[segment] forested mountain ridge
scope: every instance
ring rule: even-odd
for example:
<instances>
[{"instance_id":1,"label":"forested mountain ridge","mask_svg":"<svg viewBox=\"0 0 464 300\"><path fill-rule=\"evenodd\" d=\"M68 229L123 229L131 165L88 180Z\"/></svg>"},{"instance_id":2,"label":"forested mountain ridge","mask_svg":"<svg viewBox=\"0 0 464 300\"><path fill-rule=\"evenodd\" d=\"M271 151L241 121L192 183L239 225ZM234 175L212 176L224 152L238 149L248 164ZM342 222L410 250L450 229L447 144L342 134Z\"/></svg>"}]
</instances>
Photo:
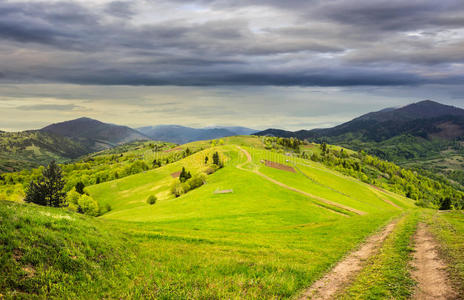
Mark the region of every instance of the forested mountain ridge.
<instances>
[{"instance_id":1,"label":"forested mountain ridge","mask_svg":"<svg viewBox=\"0 0 464 300\"><path fill-rule=\"evenodd\" d=\"M391 108L366 114L347 122L332 128L294 131L296 132L274 129L269 129L256 134L284 137L295 137L317 142L325 142L339 145L356 150L363 150L370 154L413 168L423 168L433 172L442 174L464 185L464 161L460 160L464 152L463 140L464 136L464 110L453 106L445 105L430 100L426 100L395 109Z\"/></svg>"},{"instance_id":2,"label":"forested mountain ridge","mask_svg":"<svg viewBox=\"0 0 464 300\"><path fill-rule=\"evenodd\" d=\"M81 143L93 151L97 151L105 149L125 143L140 140L149 140L150 138L135 130L129 127L106 123L105 123L89 118L85 117L49 125L41 129L41 131L49 132L66 137L70 138Z\"/></svg>"},{"instance_id":3,"label":"forested mountain ridge","mask_svg":"<svg viewBox=\"0 0 464 300\"><path fill-rule=\"evenodd\" d=\"M32 131L14 132L0 132L0 172L18 171L22 169L36 167L47 163L53 160L60 162L64 162L88 153L86 148L81 144L71 140L71 139L42 131L30 130Z\"/></svg>"},{"instance_id":4,"label":"forested mountain ridge","mask_svg":"<svg viewBox=\"0 0 464 300\"><path fill-rule=\"evenodd\" d=\"M137 128L137 130L154 140L170 142L181 144L201 140L216 139L229 136L240 135L247 135L256 132L256 130L244 127L217 127L195 128L177 125L159 125L155 126L149 126Z\"/></svg>"}]
</instances>

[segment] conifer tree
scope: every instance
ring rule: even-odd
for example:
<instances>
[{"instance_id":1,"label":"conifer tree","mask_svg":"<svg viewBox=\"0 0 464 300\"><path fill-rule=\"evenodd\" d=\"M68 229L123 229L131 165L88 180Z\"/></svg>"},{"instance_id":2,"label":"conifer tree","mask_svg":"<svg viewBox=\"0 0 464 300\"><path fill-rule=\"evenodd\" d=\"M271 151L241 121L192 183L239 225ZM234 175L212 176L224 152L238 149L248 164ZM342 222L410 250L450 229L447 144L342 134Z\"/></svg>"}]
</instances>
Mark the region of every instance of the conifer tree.
<instances>
[{"instance_id":1,"label":"conifer tree","mask_svg":"<svg viewBox=\"0 0 464 300\"><path fill-rule=\"evenodd\" d=\"M63 190L65 183L63 179L62 172L59 166L53 161L43 170L42 175L43 177L36 182L32 181L26 190L26 194L25 201L35 203L40 205L58 207L63 206L65 202L65 194Z\"/></svg>"}]
</instances>

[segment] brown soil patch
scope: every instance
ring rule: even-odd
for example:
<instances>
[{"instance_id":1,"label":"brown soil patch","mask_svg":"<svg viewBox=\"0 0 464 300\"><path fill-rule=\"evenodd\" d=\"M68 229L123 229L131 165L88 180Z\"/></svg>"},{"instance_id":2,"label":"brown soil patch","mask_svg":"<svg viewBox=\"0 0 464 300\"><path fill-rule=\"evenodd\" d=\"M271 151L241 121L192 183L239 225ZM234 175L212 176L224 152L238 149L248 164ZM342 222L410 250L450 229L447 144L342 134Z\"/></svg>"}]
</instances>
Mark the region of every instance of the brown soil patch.
<instances>
[{"instance_id":1,"label":"brown soil patch","mask_svg":"<svg viewBox=\"0 0 464 300\"><path fill-rule=\"evenodd\" d=\"M430 299L456 299L459 297L453 289L446 272L446 265L439 256L438 249L438 244L422 222L420 223L414 238L415 240L415 251L413 263L414 270L412 273L413 278L418 282L413 299L427 300Z\"/></svg>"},{"instance_id":2,"label":"brown soil patch","mask_svg":"<svg viewBox=\"0 0 464 300\"><path fill-rule=\"evenodd\" d=\"M282 164L276 162L265 160L264 162L265 166L282 170L290 172L296 173L295 169L293 167Z\"/></svg>"},{"instance_id":3,"label":"brown soil patch","mask_svg":"<svg viewBox=\"0 0 464 300\"><path fill-rule=\"evenodd\" d=\"M233 189L227 189L225 190L217 190L213 193L216 194L222 194L233 193Z\"/></svg>"},{"instance_id":4,"label":"brown soil patch","mask_svg":"<svg viewBox=\"0 0 464 300\"><path fill-rule=\"evenodd\" d=\"M163 151L167 153L177 151L184 150L180 147L175 147L177 148L173 148Z\"/></svg>"},{"instance_id":5,"label":"brown soil patch","mask_svg":"<svg viewBox=\"0 0 464 300\"><path fill-rule=\"evenodd\" d=\"M395 220L387 225L383 230L368 238L366 242L357 250L353 252L340 262L327 274L324 277L317 281L308 289L303 293L300 299L331 299L348 284L363 267L366 260L373 255L378 252L382 243L393 230L398 220Z\"/></svg>"},{"instance_id":6,"label":"brown soil patch","mask_svg":"<svg viewBox=\"0 0 464 300\"><path fill-rule=\"evenodd\" d=\"M15 260L18 261L22 258L23 254L21 250L17 249L14 249L13 251L13 255L12 255Z\"/></svg>"},{"instance_id":7,"label":"brown soil patch","mask_svg":"<svg viewBox=\"0 0 464 300\"><path fill-rule=\"evenodd\" d=\"M464 129L459 125L455 124L452 122L445 122L435 126L442 130L440 132L432 134L429 134L433 137L437 137L447 139L453 139L457 137L462 136L464 133Z\"/></svg>"},{"instance_id":8,"label":"brown soil patch","mask_svg":"<svg viewBox=\"0 0 464 300\"><path fill-rule=\"evenodd\" d=\"M175 172L170 175L174 178L178 178L180 176L181 172L182 171L177 171L179 172Z\"/></svg>"},{"instance_id":9,"label":"brown soil patch","mask_svg":"<svg viewBox=\"0 0 464 300\"><path fill-rule=\"evenodd\" d=\"M33 266L29 265L26 266L21 269L27 273L26 277L32 277L34 276L36 272Z\"/></svg>"}]
</instances>

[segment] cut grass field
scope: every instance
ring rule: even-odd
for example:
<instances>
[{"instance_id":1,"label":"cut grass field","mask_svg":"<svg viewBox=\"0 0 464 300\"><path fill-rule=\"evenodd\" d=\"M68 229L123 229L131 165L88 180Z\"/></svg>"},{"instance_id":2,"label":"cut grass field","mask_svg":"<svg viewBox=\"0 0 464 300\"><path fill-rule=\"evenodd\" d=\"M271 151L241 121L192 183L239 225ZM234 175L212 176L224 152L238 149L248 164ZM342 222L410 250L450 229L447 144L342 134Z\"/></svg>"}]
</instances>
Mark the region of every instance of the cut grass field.
<instances>
[{"instance_id":1,"label":"cut grass field","mask_svg":"<svg viewBox=\"0 0 464 300\"><path fill-rule=\"evenodd\" d=\"M375 189L355 179L344 176L317 163L300 160L294 162L300 171L293 173L267 167L259 162L267 155L260 148L258 138L233 137L225 139L225 145L205 149L177 162L149 171L89 187L88 191L101 205L110 204L113 210L98 218L87 217L62 210L0 202L2 265L11 276L0 282L1 293L8 296L33 294L39 297L64 297L85 298L89 296L113 298L209 299L238 298L255 299L294 298L325 274L339 261L381 228L413 207L411 201L395 194ZM205 168L204 155L211 156L215 151L219 152L226 166L207 177L206 184L177 198L170 194L170 186L176 179L170 175L183 167L195 174ZM404 241L417 217L415 212L407 212L407 217L382 246L393 254L404 253ZM322 206L317 200L279 185L249 170L257 170L275 181L366 213L362 215L337 213L337 208L330 205ZM384 265L391 262L394 269L403 270L405 261L395 256L392 261L375 256L371 265ZM365 277L370 283L387 274L382 268L374 268L366 273L360 273L359 282ZM355 296L367 292L356 287L356 280L349 291ZM78 269L62 267L66 262L81 261ZM13 281L28 282L32 278L37 284L26 284L27 288L12 284ZM158 201L153 205L147 205L146 200L149 195L157 195ZM237 146L247 149L253 158L250 163ZM216 194L216 190L233 190L232 194ZM199 142L194 146L205 147L209 142ZM383 290L385 281L380 280L378 290ZM51 259L44 256L51 251L55 254ZM27 268L33 268L33 275L28 275ZM55 267L47 274L49 263ZM66 278L70 278L72 286L68 286ZM384 198L396 204L391 206ZM92 279L97 286L91 288Z\"/></svg>"}]
</instances>

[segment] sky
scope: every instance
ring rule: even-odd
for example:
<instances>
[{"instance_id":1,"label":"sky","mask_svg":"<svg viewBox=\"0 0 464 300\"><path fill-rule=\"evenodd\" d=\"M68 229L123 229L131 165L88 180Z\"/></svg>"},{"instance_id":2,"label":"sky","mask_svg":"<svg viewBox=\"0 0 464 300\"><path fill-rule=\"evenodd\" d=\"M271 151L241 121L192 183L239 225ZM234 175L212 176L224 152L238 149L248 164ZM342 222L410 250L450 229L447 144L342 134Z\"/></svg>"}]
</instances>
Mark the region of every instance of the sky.
<instances>
[{"instance_id":1,"label":"sky","mask_svg":"<svg viewBox=\"0 0 464 300\"><path fill-rule=\"evenodd\" d=\"M136 127L163 124L177 124L196 127L220 125L248 126L255 129L278 128L293 130L335 126L365 113L389 107L396 107L427 99L464 108L464 0L419 1L337 0L143 0L121 1L98 0L88 1L4 1L0 3L0 130L12 131L40 128L48 124L85 116L108 122Z\"/></svg>"}]
</instances>

